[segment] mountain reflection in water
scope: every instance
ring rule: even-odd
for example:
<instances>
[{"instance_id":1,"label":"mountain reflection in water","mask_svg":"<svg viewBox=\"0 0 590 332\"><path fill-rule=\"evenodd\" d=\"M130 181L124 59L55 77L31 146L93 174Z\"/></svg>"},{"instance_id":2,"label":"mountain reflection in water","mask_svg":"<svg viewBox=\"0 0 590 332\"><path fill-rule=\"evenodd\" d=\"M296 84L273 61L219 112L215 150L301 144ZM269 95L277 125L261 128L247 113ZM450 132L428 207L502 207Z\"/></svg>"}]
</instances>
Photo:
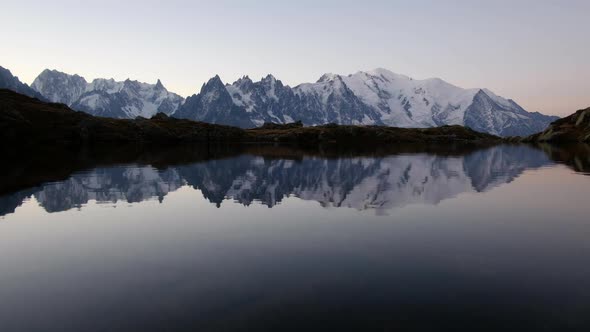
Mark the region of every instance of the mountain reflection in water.
<instances>
[{"instance_id":1,"label":"mountain reflection in water","mask_svg":"<svg viewBox=\"0 0 590 332\"><path fill-rule=\"evenodd\" d=\"M288 148L260 147L245 150L228 147L220 152L216 149L194 149L187 155L185 150L155 159L151 157L136 161L130 159L119 162L115 159L107 162L110 166L94 166L91 159L82 171L72 170L72 174L59 175L56 179L30 174L41 179L39 185L6 193L0 197L0 215L11 213L28 198L34 197L47 212L57 212L82 207L90 201L114 203L121 201L132 203L153 199L164 200L167 194L187 185L199 190L208 201L220 207L226 198L247 206L254 203L273 207L289 196L318 202L325 207L344 207L362 210L374 210L376 214L386 214L387 210L412 204L435 204L465 192L484 192L502 184L511 182L525 171L553 164L552 158L570 164L578 171L587 170L588 157L570 157L561 150L550 147L539 148L523 145L501 145L479 149L417 148L409 148L391 153L311 153ZM15 170L4 170L3 175L10 178ZM19 188L18 177L9 184ZM20 179L28 177L26 166Z\"/></svg>"},{"instance_id":2,"label":"mountain reflection in water","mask_svg":"<svg viewBox=\"0 0 590 332\"><path fill-rule=\"evenodd\" d=\"M448 331L470 329L480 331L590 331L590 249L590 207L587 202L590 191L590 149L587 145L575 146L526 145L480 146L400 146L372 149L243 145L142 148L132 146L87 148L71 151L4 151L0 171L0 331L409 331Z\"/></svg>"}]
</instances>

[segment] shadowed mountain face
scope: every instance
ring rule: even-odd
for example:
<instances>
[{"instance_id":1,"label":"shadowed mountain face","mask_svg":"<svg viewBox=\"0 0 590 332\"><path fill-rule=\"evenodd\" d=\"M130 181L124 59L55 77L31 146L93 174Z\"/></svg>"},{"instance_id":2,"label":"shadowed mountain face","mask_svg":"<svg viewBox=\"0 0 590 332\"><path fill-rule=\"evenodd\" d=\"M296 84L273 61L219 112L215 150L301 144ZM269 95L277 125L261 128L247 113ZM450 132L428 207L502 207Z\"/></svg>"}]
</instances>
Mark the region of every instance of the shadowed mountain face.
<instances>
[{"instance_id":1,"label":"shadowed mountain face","mask_svg":"<svg viewBox=\"0 0 590 332\"><path fill-rule=\"evenodd\" d=\"M378 214L386 214L388 210L412 204L423 204L432 205L466 192L482 192L512 181L526 170L553 164L548 155L542 150L523 145L509 145L456 153L430 153L424 152L377 155L348 155L341 157L329 157L292 151L288 149L272 154L255 152L228 154L226 158L217 158L214 154L202 161L172 160L167 164L166 159L148 163L158 166L132 164L128 166L98 167L75 173L59 180L31 188L26 188L0 197L0 215L11 213L27 198L34 197L47 212L54 212L83 207L87 202L112 203L123 201L131 203L154 199L163 200L167 194L187 185L199 190L207 200L220 207L227 198L247 206L254 203L273 207L289 196L320 203L323 207L345 207L360 210L373 210Z\"/></svg>"},{"instance_id":2,"label":"shadowed mountain face","mask_svg":"<svg viewBox=\"0 0 590 332\"><path fill-rule=\"evenodd\" d=\"M0 89L7 89L27 96L40 99L45 100L43 96L38 92L27 85L27 84L23 83L7 69L1 66L0 67Z\"/></svg>"}]
</instances>

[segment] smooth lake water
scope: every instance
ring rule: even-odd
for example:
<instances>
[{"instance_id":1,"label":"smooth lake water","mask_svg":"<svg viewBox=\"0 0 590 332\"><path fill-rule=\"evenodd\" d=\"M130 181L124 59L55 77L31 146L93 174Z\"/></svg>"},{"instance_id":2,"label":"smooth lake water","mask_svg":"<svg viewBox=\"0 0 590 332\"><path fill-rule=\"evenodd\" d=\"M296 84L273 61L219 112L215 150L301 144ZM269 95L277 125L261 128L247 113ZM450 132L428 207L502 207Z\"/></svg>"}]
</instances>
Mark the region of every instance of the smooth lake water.
<instances>
[{"instance_id":1,"label":"smooth lake water","mask_svg":"<svg viewBox=\"0 0 590 332\"><path fill-rule=\"evenodd\" d=\"M445 330L590 330L590 149L586 146L556 148L518 145L459 149L406 149L385 153L311 153L271 147L201 154L200 150L173 156L152 153L147 156L93 160L87 156L59 164L51 158L15 163L1 169L0 224L0 331L172 331Z\"/></svg>"}]
</instances>

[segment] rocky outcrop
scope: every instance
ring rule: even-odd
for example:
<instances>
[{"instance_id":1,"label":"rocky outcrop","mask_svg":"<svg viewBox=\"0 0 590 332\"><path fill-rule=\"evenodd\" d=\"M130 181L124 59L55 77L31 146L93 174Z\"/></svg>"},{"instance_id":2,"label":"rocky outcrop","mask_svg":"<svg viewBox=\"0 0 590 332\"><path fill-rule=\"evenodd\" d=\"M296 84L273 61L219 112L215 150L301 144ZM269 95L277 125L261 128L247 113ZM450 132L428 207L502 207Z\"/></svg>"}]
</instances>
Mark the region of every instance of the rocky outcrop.
<instances>
[{"instance_id":1,"label":"rocky outcrop","mask_svg":"<svg viewBox=\"0 0 590 332\"><path fill-rule=\"evenodd\" d=\"M567 117L558 120L550 124L550 126L545 130L537 134L528 137L524 141L545 142L579 142L590 143L590 108L579 110L575 113Z\"/></svg>"}]
</instances>

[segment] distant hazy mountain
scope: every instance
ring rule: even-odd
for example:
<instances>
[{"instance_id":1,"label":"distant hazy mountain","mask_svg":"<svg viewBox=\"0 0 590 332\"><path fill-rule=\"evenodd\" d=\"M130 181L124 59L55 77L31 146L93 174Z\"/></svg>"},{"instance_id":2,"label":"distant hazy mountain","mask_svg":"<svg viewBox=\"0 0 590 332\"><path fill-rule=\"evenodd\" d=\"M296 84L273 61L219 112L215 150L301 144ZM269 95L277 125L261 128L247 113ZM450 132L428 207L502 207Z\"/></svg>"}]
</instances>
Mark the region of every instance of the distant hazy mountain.
<instances>
[{"instance_id":1,"label":"distant hazy mountain","mask_svg":"<svg viewBox=\"0 0 590 332\"><path fill-rule=\"evenodd\" d=\"M429 127L445 125L463 125L480 131L502 136L527 135L543 130L558 117L527 112L512 100L502 98L487 89L462 89L439 79L416 80L382 69L366 72L359 72L348 76L325 74L315 83L302 84L293 88L286 86L270 75L255 83L247 76L231 84L224 85L220 78L216 76L204 84L199 94L189 97L173 116L214 123L250 127L258 126L266 122L285 123L300 120L306 125L315 125L329 123L348 124L383 125L401 127Z\"/></svg>"},{"instance_id":2,"label":"distant hazy mountain","mask_svg":"<svg viewBox=\"0 0 590 332\"><path fill-rule=\"evenodd\" d=\"M21 82L16 76L13 76L11 72L7 69L1 66L0 67L0 88L5 89L11 90L28 96L44 100L41 94L34 90L26 84Z\"/></svg>"},{"instance_id":3,"label":"distant hazy mountain","mask_svg":"<svg viewBox=\"0 0 590 332\"><path fill-rule=\"evenodd\" d=\"M154 84L143 83L127 79L121 83L111 79L96 79L89 83L81 76L68 74L53 70L44 70L33 82L32 87L50 101L66 104L75 110L87 112L93 115L117 118L134 118L138 116L149 118L159 112L169 115L176 111L185 100L178 95L167 91L159 80Z\"/></svg>"}]
</instances>

